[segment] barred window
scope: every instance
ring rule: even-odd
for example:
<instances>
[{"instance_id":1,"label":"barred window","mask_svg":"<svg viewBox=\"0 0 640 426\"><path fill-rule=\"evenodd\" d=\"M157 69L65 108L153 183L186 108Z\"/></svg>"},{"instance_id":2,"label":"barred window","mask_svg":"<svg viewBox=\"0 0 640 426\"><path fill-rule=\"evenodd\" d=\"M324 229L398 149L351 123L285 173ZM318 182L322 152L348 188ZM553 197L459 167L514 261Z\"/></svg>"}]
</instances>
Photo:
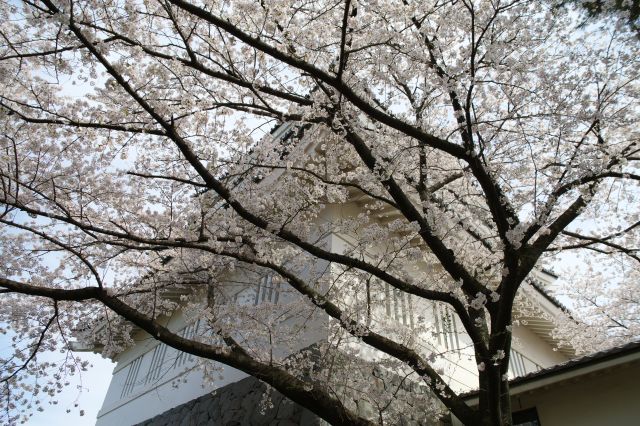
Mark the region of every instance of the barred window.
<instances>
[{"instance_id":1,"label":"barred window","mask_svg":"<svg viewBox=\"0 0 640 426\"><path fill-rule=\"evenodd\" d=\"M275 275L270 273L261 278L258 282L255 295L254 304L255 305L266 302L277 304L280 296L281 284L280 280L273 276Z\"/></svg>"},{"instance_id":2,"label":"barred window","mask_svg":"<svg viewBox=\"0 0 640 426\"><path fill-rule=\"evenodd\" d=\"M160 378L165 357L167 348L167 345L161 343L154 348L153 352L150 366L147 375L145 383L148 384L157 380Z\"/></svg>"},{"instance_id":3,"label":"barred window","mask_svg":"<svg viewBox=\"0 0 640 426\"><path fill-rule=\"evenodd\" d=\"M448 350L460 350L460 345L455 314L449 307L436 303L435 303L433 308L434 314L434 320L438 343Z\"/></svg>"},{"instance_id":4,"label":"barred window","mask_svg":"<svg viewBox=\"0 0 640 426\"><path fill-rule=\"evenodd\" d=\"M180 331L179 334L183 338L191 340L196 336L199 330L200 324L200 320L187 326ZM175 366L176 368L181 366L188 362L192 362L195 358L193 355L180 351L177 356L175 362Z\"/></svg>"},{"instance_id":5,"label":"barred window","mask_svg":"<svg viewBox=\"0 0 640 426\"><path fill-rule=\"evenodd\" d=\"M413 303L411 295L391 286L385 282L384 293L386 315L405 325L413 327L414 325L413 310Z\"/></svg>"},{"instance_id":6,"label":"barred window","mask_svg":"<svg viewBox=\"0 0 640 426\"><path fill-rule=\"evenodd\" d=\"M121 393L121 398L125 397L132 393L133 389L135 388L138 375L140 368L141 363L144 355L141 355L134 360L130 363L125 381L124 386Z\"/></svg>"},{"instance_id":7,"label":"barred window","mask_svg":"<svg viewBox=\"0 0 640 426\"><path fill-rule=\"evenodd\" d=\"M519 352L511 348L509 362L509 374L511 378L522 376L532 372L541 370L542 368L540 365L525 356Z\"/></svg>"},{"instance_id":8,"label":"barred window","mask_svg":"<svg viewBox=\"0 0 640 426\"><path fill-rule=\"evenodd\" d=\"M510 352L509 367L513 377L522 376L526 374L526 369L523 355L517 352L512 349Z\"/></svg>"}]
</instances>

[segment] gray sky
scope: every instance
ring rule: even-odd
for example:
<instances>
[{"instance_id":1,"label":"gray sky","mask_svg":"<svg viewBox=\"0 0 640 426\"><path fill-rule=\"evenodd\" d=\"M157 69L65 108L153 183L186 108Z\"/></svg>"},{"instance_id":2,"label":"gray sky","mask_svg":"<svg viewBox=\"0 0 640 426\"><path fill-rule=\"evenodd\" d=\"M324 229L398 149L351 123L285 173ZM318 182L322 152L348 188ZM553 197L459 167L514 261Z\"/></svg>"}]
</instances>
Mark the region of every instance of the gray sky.
<instances>
[{"instance_id":1,"label":"gray sky","mask_svg":"<svg viewBox=\"0 0 640 426\"><path fill-rule=\"evenodd\" d=\"M44 426L64 426L91 425L95 424L97 415L100 409L110 381L112 372L115 364L99 355L91 353L76 353L80 358L88 361L92 366L88 371L70 378L70 385L63 390L57 397L58 405L50 405L46 399L42 401L43 412L32 410L33 415L28 422L29 425ZM10 335L0 335L0 351L5 352L10 346ZM40 356L49 360L54 360L65 355L48 353ZM80 410L84 410L84 415L80 417Z\"/></svg>"}]
</instances>

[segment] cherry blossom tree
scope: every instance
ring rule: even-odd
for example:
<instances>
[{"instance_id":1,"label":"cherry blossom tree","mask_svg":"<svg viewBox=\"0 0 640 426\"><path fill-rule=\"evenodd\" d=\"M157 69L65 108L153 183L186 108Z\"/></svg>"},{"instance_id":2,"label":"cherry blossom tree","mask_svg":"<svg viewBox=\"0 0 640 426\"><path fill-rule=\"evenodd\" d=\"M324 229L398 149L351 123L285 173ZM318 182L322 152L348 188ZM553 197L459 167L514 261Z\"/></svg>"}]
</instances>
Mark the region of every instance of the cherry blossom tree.
<instances>
[{"instance_id":1,"label":"cherry blossom tree","mask_svg":"<svg viewBox=\"0 0 640 426\"><path fill-rule=\"evenodd\" d=\"M640 295L637 289L638 275L637 260L632 255L612 256L600 253L593 253L588 256L596 256L597 260L594 265L588 265L584 270L576 271L574 267L563 268L565 271L563 284L554 290L558 297L571 302L572 306L558 322L555 335L566 344L571 344L578 353L588 353L603 350L637 339L640 335ZM606 284L597 286L591 284L593 280Z\"/></svg>"},{"instance_id":2,"label":"cherry blossom tree","mask_svg":"<svg viewBox=\"0 0 640 426\"><path fill-rule=\"evenodd\" d=\"M67 350L75 332L88 329L109 355L130 346L132 326L179 350L232 366L260 379L333 424L386 423L402 410L397 390L362 386L380 415L366 418L337 393L371 363L337 344L319 354L329 373L317 373L309 359L277 359L270 347L292 345L304 330L288 318L330 320L333 340L352 340L379 353L390 370L405 372L465 424L511 425L508 371L514 300L532 269L561 250L586 250L623 260L624 267L607 270L630 278L638 274L639 86L640 54L635 34L614 23L583 27L577 14L552 2L505 0L413 1L210 1L164 0L139 2L31 0L0 5L0 125L2 129L0 284L2 324L16 336L13 353L2 356L3 409L7 420L14 421L33 395L55 396L69 374L84 368L72 355L62 364L40 360L46 350ZM372 320L376 285L451 307L470 339L478 369L479 406L469 407L447 384L416 336L395 325ZM278 309L238 303L223 286L234 269L250 274L268 269L298 297ZM188 339L165 328L163 317L183 305L209 325L208 338ZM326 208L358 199L360 211L322 221ZM425 393L409 392L401 398L416 411L437 406ZM351 236L348 251L327 250L326 237L336 234ZM586 285L595 290L606 288L608 277L595 275ZM636 296L637 279L620 283Z\"/></svg>"},{"instance_id":3,"label":"cherry blossom tree","mask_svg":"<svg viewBox=\"0 0 640 426\"><path fill-rule=\"evenodd\" d=\"M640 28L639 24L640 16L640 1L636 0L607 0L579 1L569 0L560 3L560 6L567 3L578 5L584 11L586 16L585 23L594 18L600 18L611 15L619 15L625 18L628 26L640 34Z\"/></svg>"}]
</instances>

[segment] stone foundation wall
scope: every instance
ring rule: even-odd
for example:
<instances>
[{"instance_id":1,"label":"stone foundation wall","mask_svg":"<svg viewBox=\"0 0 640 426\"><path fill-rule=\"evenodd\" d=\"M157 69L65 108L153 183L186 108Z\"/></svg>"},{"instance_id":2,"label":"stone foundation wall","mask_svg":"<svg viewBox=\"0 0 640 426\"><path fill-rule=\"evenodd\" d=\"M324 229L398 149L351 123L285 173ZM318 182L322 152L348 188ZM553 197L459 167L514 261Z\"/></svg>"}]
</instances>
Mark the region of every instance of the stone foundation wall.
<instances>
[{"instance_id":1,"label":"stone foundation wall","mask_svg":"<svg viewBox=\"0 0 640 426\"><path fill-rule=\"evenodd\" d=\"M141 423L136 426L250 426L293 426L297 425L312 426L323 426L328 424L308 410L286 398L278 392L272 389L270 397L272 407L263 408L263 395L266 390L266 385L253 377L249 377L221 388L214 393L207 394L165 412Z\"/></svg>"}]
</instances>

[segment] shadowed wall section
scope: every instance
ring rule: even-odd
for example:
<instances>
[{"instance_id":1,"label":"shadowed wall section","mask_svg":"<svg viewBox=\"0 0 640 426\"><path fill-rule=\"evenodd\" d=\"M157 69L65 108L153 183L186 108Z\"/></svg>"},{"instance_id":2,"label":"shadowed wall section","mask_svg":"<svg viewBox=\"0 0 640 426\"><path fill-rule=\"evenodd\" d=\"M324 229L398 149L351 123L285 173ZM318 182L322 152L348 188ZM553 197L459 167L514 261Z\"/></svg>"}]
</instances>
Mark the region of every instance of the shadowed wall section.
<instances>
[{"instance_id":1,"label":"shadowed wall section","mask_svg":"<svg viewBox=\"0 0 640 426\"><path fill-rule=\"evenodd\" d=\"M249 377L221 388L213 393L209 393L165 412L141 423L136 426L200 426L204 425L229 426L291 426L295 425L316 426L323 426L328 424L306 409L291 401L275 390L270 391L270 403L264 395L267 389L266 385L255 378Z\"/></svg>"}]
</instances>

